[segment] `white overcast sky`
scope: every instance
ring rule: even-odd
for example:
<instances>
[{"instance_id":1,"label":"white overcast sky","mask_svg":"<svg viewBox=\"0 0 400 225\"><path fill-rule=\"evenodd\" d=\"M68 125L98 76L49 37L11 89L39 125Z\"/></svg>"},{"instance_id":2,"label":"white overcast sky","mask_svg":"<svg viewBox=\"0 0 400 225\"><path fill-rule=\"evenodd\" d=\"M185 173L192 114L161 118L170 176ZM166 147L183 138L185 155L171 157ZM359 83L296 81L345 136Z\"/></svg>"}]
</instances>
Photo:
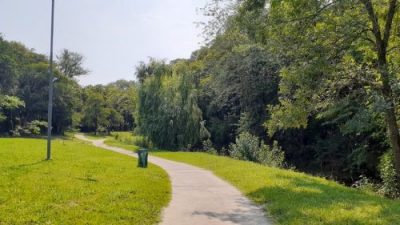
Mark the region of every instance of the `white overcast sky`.
<instances>
[{"instance_id":1,"label":"white overcast sky","mask_svg":"<svg viewBox=\"0 0 400 225\"><path fill-rule=\"evenodd\" d=\"M188 58L192 51L200 47L201 39L201 29L196 26L194 22L205 21L198 9L206 4L207 0L56 0L55 25L55 53L59 53L64 48L83 54L85 58L85 65L92 73L80 78L80 83L84 85L93 84L105 84L120 79L134 80L134 67L140 61L147 61L148 57L153 57L171 60L177 58ZM21 42L29 48L33 48L37 53L49 54L50 24L50 18L51 0L0 0L0 32L5 39Z\"/></svg>"}]
</instances>

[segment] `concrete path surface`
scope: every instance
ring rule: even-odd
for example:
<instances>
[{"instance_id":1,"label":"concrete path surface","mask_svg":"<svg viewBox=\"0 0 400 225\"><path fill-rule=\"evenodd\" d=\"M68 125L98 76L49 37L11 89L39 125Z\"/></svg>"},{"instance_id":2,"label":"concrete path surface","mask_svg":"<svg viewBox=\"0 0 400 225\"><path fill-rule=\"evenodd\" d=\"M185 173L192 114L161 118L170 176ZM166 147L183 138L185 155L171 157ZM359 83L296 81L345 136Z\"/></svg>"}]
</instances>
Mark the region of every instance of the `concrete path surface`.
<instances>
[{"instance_id":1,"label":"concrete path surface","mask_svg":"<svg viewBox=\"0 0 400 225\"><path fill-rule=\"evenodd\" d=\"M261 209L253 204L236 189L231 185L215 176L212 172L182 163L175 162L152 156L149 156L149 161L163 168L170 176L172 187L172 199L168 207L164 208L161 225L271 225L264 213ZM76 138L83 140L92 142L95 146L133 157L137 155L131 151L125 150L121 148L109 146L104 144L104 140L91 140L77 133Z\"/></svg>"}]
</instances>

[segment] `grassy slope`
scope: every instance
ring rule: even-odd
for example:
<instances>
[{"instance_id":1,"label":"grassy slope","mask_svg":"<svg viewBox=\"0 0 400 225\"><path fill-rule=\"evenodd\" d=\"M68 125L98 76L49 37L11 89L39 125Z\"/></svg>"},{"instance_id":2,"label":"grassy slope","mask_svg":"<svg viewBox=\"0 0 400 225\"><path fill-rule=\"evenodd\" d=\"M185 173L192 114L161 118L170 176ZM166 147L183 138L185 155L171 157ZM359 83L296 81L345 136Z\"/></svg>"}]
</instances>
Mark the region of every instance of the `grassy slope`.
<instances>
[{"instance_id":1,"label":"grassy slope","mask_svg":"<svg viewBox=\"0 0 400 225\"><path fill-rule=\"evenodd\" d=\"M141 145L146 144L145 139L141 136L136 136L135 134L134 136L132 132L111 132L111 135L107 136L107 137L104 143L105 143L112 146L124 148L135 152L139 150L140 149L139 145Z\"/></svg>"},{"instance_id":2,"label":"grassy slope","mask_svg":"<svg viewBox=\"0 0 400 225\"><path fill-rule=\"evenodd\" d=\"M135 152L139 150L140 148L138 146L130 144L123 143L116 140L112 137L108 137L104 142L106 144L111 146L118 147L133 151Z\"/></svg>"},{"instance_id":3,"label":"grassy slope","mask_svg":"<svg viewBox=\"0 0 400 225\"><path fill-rule=\"evenodd\" d=\"M159 220L162 207L166 206L170 197L170 186L167 174L160 168L152 165L146 170L137 168L134 160L128 157L105 151L77 141L55 141L53 147L53 160L49 162L42 160L45 156L45 141L37 139L8 139L0 138L0 224L61 224L66 225L71 224L156 224Z\"/></svg>"},{"instance_id":4,"label":"grassy slope","mask_svg":"<svg viewBox=\"0 0 400 225\"><path fill-rule=\"evenodd\" d=\"M235 160L225 157L220 157L202 153L181 153L162 152L152 154L160 157L190 164L210 170L220 177L226 180L239 189L254 201L265 206L267 210L278 224L287 225L391 225L400 224L400 201L392 201L370 193L366 193L353 189L345 187L334 182L300 173L272 168L265 167L254 163Z\"/></svg>"}]
</instances>

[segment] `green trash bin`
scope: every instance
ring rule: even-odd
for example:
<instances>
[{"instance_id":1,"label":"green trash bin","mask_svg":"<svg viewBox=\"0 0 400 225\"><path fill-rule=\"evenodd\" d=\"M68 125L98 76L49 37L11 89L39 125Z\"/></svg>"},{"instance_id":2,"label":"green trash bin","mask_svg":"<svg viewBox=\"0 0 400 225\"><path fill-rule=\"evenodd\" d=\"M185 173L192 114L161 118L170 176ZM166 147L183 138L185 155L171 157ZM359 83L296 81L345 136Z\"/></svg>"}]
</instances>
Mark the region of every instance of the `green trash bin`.
<instances>
[{"instance_id":1,"label":"green trash bin","mask_svg":"<svg viewBox=\"0 0 400 225\"><path fill-rule=\"evenodd\" d=\"M148 150L146 149L141 149L137 151L138 155L138 167L145 168L147 168L148 162Z\"/></svg>"}]
</instances>

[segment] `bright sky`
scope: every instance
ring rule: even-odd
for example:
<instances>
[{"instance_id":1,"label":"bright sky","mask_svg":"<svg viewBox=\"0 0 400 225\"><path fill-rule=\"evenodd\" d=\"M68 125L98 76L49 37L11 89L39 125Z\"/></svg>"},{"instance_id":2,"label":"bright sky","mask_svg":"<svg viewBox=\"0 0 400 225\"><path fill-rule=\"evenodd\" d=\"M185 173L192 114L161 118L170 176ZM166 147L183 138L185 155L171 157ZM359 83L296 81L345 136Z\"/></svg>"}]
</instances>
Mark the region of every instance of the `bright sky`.
<instances>
[{"instance_id":1,"label":"bright sky","mask_svg":"<svg viewBox=\"0 0 400 225\"><path fill-rule=\"evenodd\" d=\"M204 19L198 9L206 4L207 0L56 0L55 23L55 43L54 52L58 53L64 48L83 54L85 58L85 65L92 73L80 78L80 83L84 85L93 84L105 84L120 79L134 80L134 67L141 61L147 61L150 56L155 58L166 59L185 58L189 57L192 51L200 47L201 37L201 29L194 24ZM21 42L29 48L34 48L36 52L49 55L50 21L51 0L0 0L0 33L7 39Z\"/></svg>"}]
</instances>

